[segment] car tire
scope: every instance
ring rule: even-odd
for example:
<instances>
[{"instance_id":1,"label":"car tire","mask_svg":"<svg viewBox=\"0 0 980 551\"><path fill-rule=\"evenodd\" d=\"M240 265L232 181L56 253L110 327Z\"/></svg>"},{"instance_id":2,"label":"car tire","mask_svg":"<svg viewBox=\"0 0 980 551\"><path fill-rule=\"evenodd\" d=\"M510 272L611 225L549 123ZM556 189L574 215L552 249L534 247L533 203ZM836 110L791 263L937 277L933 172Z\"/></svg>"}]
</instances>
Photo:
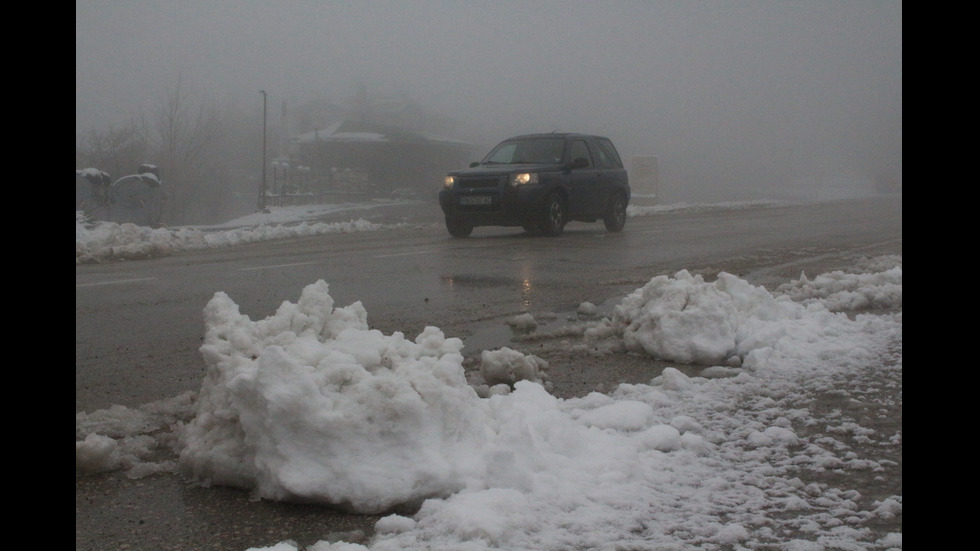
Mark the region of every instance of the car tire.
<instances>
[{"instance_id":1,"label":"car tire","mask_svg":"<svg viewBox=\"0 0 980 551\"><path fill-rule=\"evenodd\" d=\"M455 238L465 238L470 236L474 228L472 224L467 223L457 219L446 217L445 221L447 229L451 236Z\"/></svg>"},{"instance_id":2,"label":"car tire","mask_svg":"<svg viewBox=\"0 0 980 551\"><path fill-rule=\"evenodd\" d=\"M560 195L556 193L552 193L548 197L544 204L544 208L542 212L542 218L539 227L542 234L553 237L557 236L561 234L567 221L565 205Z\"/></svg>"},{"instance_id":3,"label":"car tire","mask_svg":"<svg viewBox=\"0 0 980 551\"><path fill-rule=\"evenodd\" d=\"M625 198L622 194L616 193L611 199L609 212L603 218L604 225L609 232L621 232L625 226L627 215L627 203Z\"/></svg>"}]
</instances>

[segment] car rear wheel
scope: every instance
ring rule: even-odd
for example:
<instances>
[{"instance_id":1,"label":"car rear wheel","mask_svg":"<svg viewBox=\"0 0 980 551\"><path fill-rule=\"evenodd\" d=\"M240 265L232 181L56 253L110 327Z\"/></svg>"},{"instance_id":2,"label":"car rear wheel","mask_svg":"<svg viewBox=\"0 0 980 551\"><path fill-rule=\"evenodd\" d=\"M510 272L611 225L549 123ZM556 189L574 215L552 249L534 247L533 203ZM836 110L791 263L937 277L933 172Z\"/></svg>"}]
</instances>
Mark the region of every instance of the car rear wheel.
<instances>
[{"instance_id":1,"label":"car rear wheel","mask_svg":"<svg viewBox=\"0 0 980 551\"><path fill-rule=\"evenodd\" d=\"M621 194L617 193L612 198L609 212L603 219L606 229L611 232L621 232L625 226L627 215L627 205L626 200Z\"/></svg>"},{"instance_id":2,"label":"car rear wheel","mask_svg":"<svg viewBox=\"0 0 980 551\"><path fill-rule=\"evenodd\" d=\"M446 217L445 221L448 231L453 238L465 238L470 236L474 228L473 225L457 219Z\"/></svg>"},{"instance_id":3,"label":"car rear wheel","mask_svg":"<svg viewBox=\"0 0 980 551\"><path fill-rule=\"evenodd\" d=\"M566 214L564 202L560 196L556 193L552 193L546 200L542 218L539 228L544 235L551 236L557 236L561 234L566 223Z\"/></svg>"}]
</instances>

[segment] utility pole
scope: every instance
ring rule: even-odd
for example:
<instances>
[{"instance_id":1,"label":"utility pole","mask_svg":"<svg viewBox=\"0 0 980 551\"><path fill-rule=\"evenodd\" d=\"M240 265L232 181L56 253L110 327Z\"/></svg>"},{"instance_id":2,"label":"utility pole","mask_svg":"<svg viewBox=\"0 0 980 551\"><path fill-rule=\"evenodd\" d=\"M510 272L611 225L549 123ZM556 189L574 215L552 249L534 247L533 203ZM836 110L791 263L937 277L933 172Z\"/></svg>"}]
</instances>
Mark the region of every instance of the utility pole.
<instances>
[{"instance_id":1,"label":"utility pole","mask_svg":"<svg viewBox=\"0 0 980 551\"><path fill-rule=\"evenodd\" d=\"M263 120L262 143L262 171L261 184L258 203L258 208L261 212L265 209L266 197L266 150L267 102L267 95L264 90L260 90L260 92L263 96Z\"/></svg>"}]
</instances>

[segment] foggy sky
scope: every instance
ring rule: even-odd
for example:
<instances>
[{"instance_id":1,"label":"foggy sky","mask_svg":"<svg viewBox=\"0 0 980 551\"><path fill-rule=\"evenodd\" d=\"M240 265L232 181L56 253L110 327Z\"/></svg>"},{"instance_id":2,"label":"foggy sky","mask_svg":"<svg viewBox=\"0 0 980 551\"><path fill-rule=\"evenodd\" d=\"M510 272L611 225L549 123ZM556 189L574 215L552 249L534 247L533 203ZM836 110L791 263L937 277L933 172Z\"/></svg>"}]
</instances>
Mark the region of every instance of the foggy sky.
<instances>
[{"instance_id":1,"label":"foggy sky","mask_svg":"<svg viewBox=\"0 0 980 551\"><path fill-rule=\"evenodd\" d=\"M461 120L469 137L474 128L486 145L518 133L557 130L596 133L611 137L624 155L657 155L664 187L713 189L724 199L739 199L757 188L880 178L901 179L902 127L902 4L900 0L642 0L629 1L519 0L358 0L76 0L76 134L125 122L132 115L148 116L180 78L186 93L261 116L263 89L271 106L298 105L315 98L340 99L351 96L361 82L371 94L409 97L435 112Z\"/></svg>"}]
</instances>

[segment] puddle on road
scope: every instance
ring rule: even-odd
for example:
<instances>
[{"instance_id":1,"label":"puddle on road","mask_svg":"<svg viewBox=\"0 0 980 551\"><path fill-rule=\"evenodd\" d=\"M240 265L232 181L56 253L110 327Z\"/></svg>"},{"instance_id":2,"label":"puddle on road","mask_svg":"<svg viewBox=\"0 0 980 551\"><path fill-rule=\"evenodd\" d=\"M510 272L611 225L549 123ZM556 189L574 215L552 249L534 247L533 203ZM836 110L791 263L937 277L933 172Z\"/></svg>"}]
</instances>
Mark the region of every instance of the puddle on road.
<instances>
[{"instance_id":1,"label":"puddle on road","mask_svg":"<svg viewBox=\"0 0 980 551\"><path fill-rule=\"evenodd\" d=\"M645 354L620 350L612 353L599 351L594 354L579 347L584 343L584 331L603 319L611 317L613 309L621 302L622 297L614 297L596 306L594 313L589 315L572 311L531 313L537 325L533 330L522 330L520 325L511 326L509 322L522 315L518 313L467 325L472 334L462 338L464 345L462 354L472 368L478 366L482 352L508 347L525 354L533 354L549 362L549 367L545 370L546 378L555 386L550 390L563 397L580 396L592 391L607 391L622 383L645 384L661 374L664 368L673 367L688 376L727 377L736 373L725 367L710 374L704 371L712 366L704 364L685 364L653 358Z\"/></svg>"},{"instance_id":2,"label":"puddle on road","mask_svg":"<svg viewBox=\"0 0 980 551\"><path fill-rule=\"evenodd\" d=\"M462 286L482 288L491 287L505 287L521 283L513 278L497 276L465 274L458 275L445 275L441 277L442 281L452 288L456 286Z\"/></svg>"},{"instance_id":3,"label":"puddle on road","mask_svg":"<svg viewBox=\"0 0 980 551\"><path fill-rule=\"evenodd\" d=\"M485 350L494 350L504 347L519 349L524 343L567 338L579 338L576 333L580 326L596 322L611 315L612 309L621 301L621 297L615 297L597 306L593 315L580 314L576 311L554 312L529 312L537 325L533 329L525 330L519 325L512 326L509 322L524 314L519 313L471 324L469 327L472 332L469 336L461 337L464 343L463 356L476 356Z\"/></svg>"},{"instance_id":4,"label":"puddle on road","mask_svg":"<svg viewBox=\"0 0 980 551\"><path fill-rule=\"evenodd\" d=\"M532 331L522 331L508 323L521 313L467 325L472 334L461 338L463 342L464 369L472 371L479 370L482 352L508 347L526 355L531 354L549 362L540 372L547 391L559 398L581 397L593 392L610 392L622 384L649 384L668 367L673 367L689 377L702 375L707 365L686 365L657 359L645 354L621 350L607 351L601 343L595 350L585 346L584 330L604 318L610 317L612 310L621 299L616 297L597 307L594 315L580 315L576 312L544 313L532 314L537 325ZM715 374L711 376L730 376L723 374Z\"/></svg>"}]
</instances>

